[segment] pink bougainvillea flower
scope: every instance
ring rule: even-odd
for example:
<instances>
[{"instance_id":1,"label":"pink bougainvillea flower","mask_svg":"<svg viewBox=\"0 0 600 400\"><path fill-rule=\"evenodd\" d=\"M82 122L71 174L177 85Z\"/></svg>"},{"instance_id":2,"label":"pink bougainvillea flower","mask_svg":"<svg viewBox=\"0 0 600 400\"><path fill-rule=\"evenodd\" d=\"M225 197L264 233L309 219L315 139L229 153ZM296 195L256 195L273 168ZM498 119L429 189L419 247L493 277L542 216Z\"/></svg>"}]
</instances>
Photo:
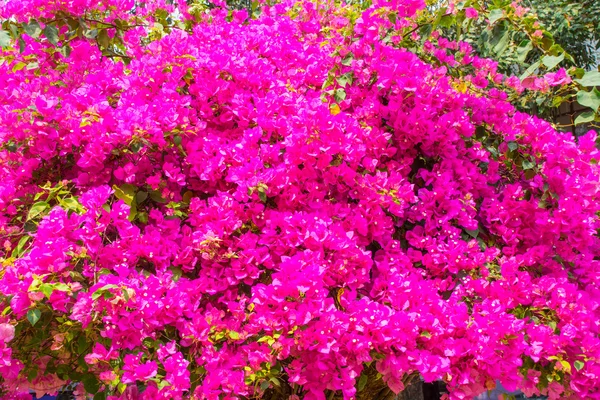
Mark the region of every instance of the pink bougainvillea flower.
<instances>
[{"instance_id":1,"label":"pink bougainvillea flower","mask_svg":"<svg viewBox=\"0 0 600 400\"><path fill-rule=\"evenodd\" d=\"M451 400L474 398L500 382L507 388L558 399L600 399L600 279L600 170L596 131L575 137L518 110L509 101L515 92L543 91L571 82L566 70L524 78L502 76L497 62L479 57L471 44L445 38L441 30L423 38L419 23L426 2L419 0L376 0L364 8L348 3L298 1L258 2L249 10L230 10L223 1L210 2L106 0L26 0L0 2L0 43L0 289L0 393L10 399L34 389L40 394L76 384L80 399L93 394L110 399L255 399L290 395L290 399L364 398L372 385L400 392L412 381L445 381ZM466 18L487 18L487 12L477 6L464 9ZM402 48L410 39L425 42L417 51ZM514 14L522 17L527 12L515 1Z\"/></svg>"}]
</instances>

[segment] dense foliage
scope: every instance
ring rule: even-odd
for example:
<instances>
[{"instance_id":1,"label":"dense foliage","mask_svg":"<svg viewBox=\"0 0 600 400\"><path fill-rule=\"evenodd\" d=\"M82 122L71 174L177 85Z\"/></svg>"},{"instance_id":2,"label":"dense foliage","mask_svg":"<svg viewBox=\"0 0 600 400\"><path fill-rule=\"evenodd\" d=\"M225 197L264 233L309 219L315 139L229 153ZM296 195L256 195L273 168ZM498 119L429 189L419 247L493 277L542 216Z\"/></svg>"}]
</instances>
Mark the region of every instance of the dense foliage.
<instances>
[{"instance_id":1,"label":"dense foliage","mask_svg":"<svg viewBox=\"0 0 600 400\"><path fill-rule=\"evenodd\" d=\"M525 0L520 2L509 0L473 0L456 4L447 0L432 0L427 11L420 14L417 20L421 40L429 34L429 40L436 41L434 35L441 32L443 37L455 41L464 41L472 45L479 56L490 58L498 62L498 72L517 76L522 80L524 89L536 89L509 93L509 100L521 110L557 124L564 111L560 109L560 105L573 104L582 112L571 111L571 120L569 124L562 123L558 128L573 131L573 127L585 124L591 127L600 128L600 92L593 86L600 86L600 74L595 57L599 50L600 42L600 2L571 0ZM571 76L577 79L569 83L564 82L553 88L536 81L536 77L559 68L568 68Z\"/></svg>"},{"instance_id":2,"label":"dense foliage","mask_svg":"<svg viewBox=\"0 0 600 400\"><path fill-rule=\"evenodd\" d=\"M527 0L526 4L534 10L544 26L553 33L554 38L569 53L573 55L575 65L588 69L595 69L600 62L598 58L600 54L600 3L593 0L578 1L574 0Z\"/></svg>"},{"instance_id":3,"label":"dense foliage","mask_svg":"<svg viewBox=\"0 0 600 400\"><path fill-rule=\"evenodd\" d=\"M515 110L508 95L568 84L572 79L563 68L525 81L498 73L497 63L477 56L468 43L447 40L437 31L421 32L419 22L428 11L423 0L374 1L367 7L322 1L257 4L233 12L222 4L119 0L25 0L0 3L0 45L0 236L0 381L3 399L27 398L28 389L51 393L69 384L97 399L255 399L370 399L377 384L398 393L415 377L446 382L451 399L469 399L501 382L505 387L557 399L600 399L600 324L599 154L594 131L575 139L554 130L548 123ZM462 4L447 12L471 20L482 11Z\"/></svg>"}]
</instances>

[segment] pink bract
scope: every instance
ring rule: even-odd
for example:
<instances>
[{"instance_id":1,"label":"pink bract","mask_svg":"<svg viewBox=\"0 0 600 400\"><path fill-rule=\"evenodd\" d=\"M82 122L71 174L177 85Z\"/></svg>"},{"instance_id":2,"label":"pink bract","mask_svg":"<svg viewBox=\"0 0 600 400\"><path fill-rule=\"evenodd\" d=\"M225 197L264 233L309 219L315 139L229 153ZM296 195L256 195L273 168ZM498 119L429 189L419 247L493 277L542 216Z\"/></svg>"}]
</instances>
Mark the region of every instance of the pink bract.
<instances>
[{"instance_id":1,"label":"pink bract","mask_svg":"<svg viewBox=\"0 0 600 400\"><path fill-rule=\"evenodd\" d=\"M199 16L181 0L173 5L152 1L134 17L130 1L26 1L2 3L0 18L21 21L64 15L85 18L97 4L109 39L117 33L112 24L136 24L137 17L148 25L125 30L122 41L127 57L113 58L103 55L94 39L78 38L70 42L72 52L65 58L49 40L23 35L25 50L3 49L0 67L0 234L2 238L0 277L0 326L0 382L7 399L34 388L51 393L66 382L84 382L77 392L104 391L108 398L185 399L258 398L264 391L293 388L292 398L325 399L325 391L335 391L346 400L360 397L357 387L366 369L376 369L393 392L403 390L405 376L418 373L425 381L445 380L452 399L470 399L499 381L507 388L568 399L600 399L600 326L599 155L594 131L576 138L556 131L549 123L516 111L490 82L502 82L493 62L476 57L468 44L440 40L425 45L443 65L429 63L383 39L387 30L407 26L424 1L379 1L356 17L343 7L325 13L310 2L285 2L265 7L250 20L246 11L229 12L220 6ZM161 11L194 23L190 29L173 29L149 36ZM571 79L562 71L522 84L542 88ZM471 64L475 72L462 82L452 77L447 68ZM52 358L27 350L36 337L53 349ZM507 85L523 89L517 79L508 79Z\"/></svg>"}]
</instances>

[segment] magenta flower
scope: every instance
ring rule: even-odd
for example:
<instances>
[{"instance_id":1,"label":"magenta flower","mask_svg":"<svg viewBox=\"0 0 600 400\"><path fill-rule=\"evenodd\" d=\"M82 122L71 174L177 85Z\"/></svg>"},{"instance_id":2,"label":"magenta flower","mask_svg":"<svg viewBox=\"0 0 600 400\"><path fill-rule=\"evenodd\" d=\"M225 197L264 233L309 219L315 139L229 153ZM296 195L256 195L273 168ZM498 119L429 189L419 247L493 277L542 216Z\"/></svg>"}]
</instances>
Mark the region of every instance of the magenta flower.
<instances>
[{"instance_id":1,"label":"magenta flower","mask_svg":"<svg viewBox=\"0 0 600 400\"><path fill-rule=\"evenodd\" d=\"M258 399L293 393L291 399L361 398L361 385L379 384L399 393L410 378L445 382L451 399L473 398L501 382L505 387L552 398L600 399L600 290L597 283L600 264L600 153L594 131L575 138L534 117L518 112L508 100L526 90L547 92L571 79L565 70L524 78L502 76L497 62L479 57L472 45L445 38L441 30L425 37L417 22L426 4L421 0L375 0L364 10L352 5L285 1L234 12L219 0L208 8L184 1L78 0L26 0L1 2L0 129L0 393L11 399L30 389L52 392L67 384L80 384L76 393L116 399ZM410 40L426 41L417 54L403 47ZM478 10L468 7L464 16L478 19ZM514 2L517 17L527 11Z\"/></svg>"},{"instance_id":2,"label":"magenta flower","mask_svg":"<svg viewBox=\"0 0 600 400\"><path fill-rule=\"evenodd\" d=\"M477 10L471 7L467 7L466 9L465 7L465 16L468 18L472 19L476 19L477 18L479 14L478 14Z\"/></svg>"}]
</instances>

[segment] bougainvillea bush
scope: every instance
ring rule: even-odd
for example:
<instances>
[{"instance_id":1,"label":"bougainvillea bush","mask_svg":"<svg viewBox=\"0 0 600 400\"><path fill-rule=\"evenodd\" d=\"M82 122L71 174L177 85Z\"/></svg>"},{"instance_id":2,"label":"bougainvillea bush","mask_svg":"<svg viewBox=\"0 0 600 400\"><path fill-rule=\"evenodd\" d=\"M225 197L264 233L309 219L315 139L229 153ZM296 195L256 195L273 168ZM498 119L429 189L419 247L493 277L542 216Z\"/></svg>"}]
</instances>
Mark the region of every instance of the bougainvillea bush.
<instances>
[{"instance_id":1,"label":"bougainvillea bush","mask_svg":"<svg viewBox=\"0 0 600 400\"><path fill-rule=\"evenodd\" d=\"M374 1L367 9L326 1L251 5L239 12L220 4L69 0L24 0L1 2L0 115L0 257L0 380L3 399L28 399L28 390L51 394L71 384L80 398L111 399L373 399L377 385L398 394L415 379L446 382L450 399L470 399L502 382L504 387L558 399L600 399L600 325L599 155L594 131L576 139L554 130L550 124L514 110L504 90L523 90L520 80L497 74L495 62L477 57L467 43L421 40L415 21L426 6L421 0ZM571 81L563 69L534 80L542 87ZM423 46L420 53L403 45L408 39ZM452 11L475 16L477 9L457 9ZM471 73L455 78L456 67Z\"/></svg>"}]
</instances>

